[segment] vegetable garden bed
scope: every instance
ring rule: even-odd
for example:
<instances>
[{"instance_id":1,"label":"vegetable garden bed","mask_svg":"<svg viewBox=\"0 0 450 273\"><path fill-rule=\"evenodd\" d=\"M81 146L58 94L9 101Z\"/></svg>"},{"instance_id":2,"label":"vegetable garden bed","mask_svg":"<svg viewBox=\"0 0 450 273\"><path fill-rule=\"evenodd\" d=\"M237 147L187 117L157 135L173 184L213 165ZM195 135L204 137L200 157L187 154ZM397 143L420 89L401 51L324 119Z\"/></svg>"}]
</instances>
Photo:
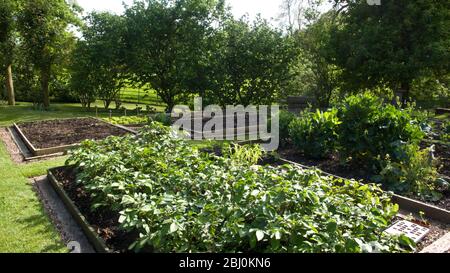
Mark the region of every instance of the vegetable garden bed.
<instances>
[{"instance_id":1,"label":"vegetable garden bed","mask_svg":"<svg viewBox=\"0 0 450 273\"><path fill-rule=\"evenodd\" d=\"M122 136L130 133L135 134L135 131L117 125L113 125L98 119L90 118L80 118L78 119L70 119L52 120L33 122L18 124L14 124L13 128L17 134L32 154L33 156L38 157L66 152L67 150L78 146L80 142L86 139L99 140L103 139L109 136Z\"/></svg>"},{"instance_id":2,"label":"vegetable garden bed","mask_svg":"<svg viewBox=\"0 0 450 273\"><path fill-rule=\"evenodd\" d=\"M75 164L76 168L57 169L52 171L66 192L97 233L113 251L162 252L394 252L407 251L412 242L404 236L392 237L383 232L394 222L398 207L391 203L389 194L382 191L375 185L364 185L357 182L325 176L314 170L306 170L294 165L285 165L276 167L255 165L259 157L258 151L250 147L236 147L221 156L206 153L182 140L174 137L169 128L153 124L141 132L139 138L127 137L111 138L98 142L86 141L77 149L71 152L68 163Z\"/></svg>"},{"instance_id":3,"label":"vegetable garden bed","mask_svg":"<svg viewBox=\"0 0 450 273\"><path fill-rule=\"evenodd\" d=\"M119 221L121 215L106 208L95 212L91 209L92 205L95 201L88 193L85 188L76 181L77 171L74 166L68 166L50 169L48 172L48 178L52 185L84 232L91 243L98 253L117 252L129 252L129 245L140 238L136 232L126 232L121 229ZM439 221L426 221L422 220L413 220L413 221L430 229L430 233L417 246L416 251L419 252L432 244L447 233L450 227L450 224L446 224ZM393 218L393 222L399 221L405 219L412 221L407 215L403 215ZM282 160L270 163L276 166L281 166L281 164L292 164L291 162ZM399 196L394 196L393 200L398 201L405 206L405 199ZM147 248L143 251L153 252L154 248ZM414 203L407 200L406 207Z\"/></svg>"},{"instance_id":4,"label":"vegetable garden bed","mask_svg":"<svg viewBox=\"0 0 450 273\"><path fill-rule=\"evenodd\" d=\"M331 174L336 175L348 179L352 179L361 180L366 182L371 181L371 175L364 171L356 167L349 165L342 165L337 156L333 155L327 158L321 159L315 159L305 156L300 153L294 147L286 147L279 150L278 153L280 157L298 164L308 167L316 168ZM441 208L450 211L450 191L442 191L443 198L435 202L427 201L430 204ZM443 157L443 163L442 174L447 174L448 172L445 166L449 163L449 158ZM441 146L436 146L440 154L449 152L445 150L440 150ZM414 196L410 197L414 199Z\"/></svg>"}]
</instances>

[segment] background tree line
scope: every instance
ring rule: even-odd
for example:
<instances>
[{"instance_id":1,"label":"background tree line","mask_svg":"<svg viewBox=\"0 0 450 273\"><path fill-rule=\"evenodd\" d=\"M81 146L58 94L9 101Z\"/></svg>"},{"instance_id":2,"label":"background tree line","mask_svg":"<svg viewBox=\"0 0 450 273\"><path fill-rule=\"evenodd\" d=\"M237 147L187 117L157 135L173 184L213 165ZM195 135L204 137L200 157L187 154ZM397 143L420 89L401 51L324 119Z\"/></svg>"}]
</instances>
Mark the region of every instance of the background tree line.
<instances>
[{"instance_id":1,"label":"background tree line","mask_svg":"<svg viewBox=\"0 0 450 273\"><path fill-rule=\"evenodd\" d=\"M314 96L320 105L326 107L330 102L348 94L370 89L382 96L392 96L394 91L403 90L409 98L448 104L450 77L450 2L421 0L384 0L381 6L369 6L365 0L331 0L332 9L324 13L320 8L325 0L284 0L279 19L285 24L278 28L260 18L251 21L246 17L234 19L225 0L151 0L135 1L121 16L105 12L91 13L82 18L80 7L62 0L4 0L0 4L0 78L4 84L4 94L12 105L15 99L22 101L32 101L46 109L50 106L50 100L81 102L86 108L99 98L107 109L115 102L120 105L120 90L126 85L153 88L169 110L177 103L189 103L195 95L201 95L208 104L269 104L284 99L289 95Z\"/></svg>"}]
</instances>

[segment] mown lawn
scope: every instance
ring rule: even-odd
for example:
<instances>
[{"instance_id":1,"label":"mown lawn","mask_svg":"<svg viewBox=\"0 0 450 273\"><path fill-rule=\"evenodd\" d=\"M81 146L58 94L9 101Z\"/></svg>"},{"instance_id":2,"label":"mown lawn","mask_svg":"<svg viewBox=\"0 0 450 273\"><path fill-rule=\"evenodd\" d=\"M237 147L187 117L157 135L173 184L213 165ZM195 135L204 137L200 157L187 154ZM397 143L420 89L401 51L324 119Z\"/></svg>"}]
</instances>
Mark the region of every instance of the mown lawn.
<instances>
[{"instance_id":1,"label":"mown lawn","mask_svg":"<svg viewBox=\"0 0 450 273\"><path fill-rule=\"evenodd\" d=\"M41 120L48 119L63 118L86 117L91 116L96 117L95 105L97 105L97 109L98 117L108 117L111 111L103 109L103 104L101 101L97 101L97 103L92 105L91 110L83 109L80 104L74 103L52 103L49 111L43 111L34 109L31 103L22 102L18 102L15 107L10 107L6 105L0 105L0 127L5 126L9 126L15 122L21 122ZM127 115L131 115L135 114L136 104L130 103L125 103L122 105L128 109ZM125 114L121 111L118 111L111 109L112 116L121 116ZM166 107L162 106L152 105L158 112L163 112ZM144 110L146 105L140 105Z\"/></svg>"},{"instance_id":2,"label":"mown lawn","mask_svg":"<svg viewBox=\"0 0 450 273\"><path fill-rule=\"evenodd\" d=\"M159 107L165 108L165 104L161 101L159 97L157 96L156 91L150 89L146 89L142 88L142 89L131 87L126 87L121 90L120 96L121 100L126 103L135 103L151 105L154 107L161 108Z\"/></svg>"},{"instance_id":3,"label":"mown lawn","mask_svg":"<svg viewBox=\"0 0 450 273\"><path fill-rule=\"evenodd\" d=\"M64 164L64 158L38 163L28 165L18 166L13 163L6 151L3 141L0 145L0 253L29 253L52 252L67 252L66 248L62 242L59 235L45 212L43 207L32 187L29 182L28 177L43 175L49 167Z\"/></svg>"}]
</instances>

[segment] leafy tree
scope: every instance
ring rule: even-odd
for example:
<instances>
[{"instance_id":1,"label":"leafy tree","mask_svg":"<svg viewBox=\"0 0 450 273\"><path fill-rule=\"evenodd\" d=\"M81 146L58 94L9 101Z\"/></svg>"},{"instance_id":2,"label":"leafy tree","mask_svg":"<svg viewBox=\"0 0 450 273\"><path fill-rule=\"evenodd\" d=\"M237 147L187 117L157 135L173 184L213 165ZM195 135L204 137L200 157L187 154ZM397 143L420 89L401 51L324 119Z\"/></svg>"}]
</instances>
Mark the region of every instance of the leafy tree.
<instances>
[{"instance_id":1,"label":"leafy tree","mask_svg":"<svg viewBox=\"0 0 450 273\"><path fill-rule=\"evenodd\" d=\"M120 91L125 84L126 78L126 74L125 67L123 63L123 37L125 26L123 17L106 12L98 13L95 12L86 17L87 25L83 32L83 40L79 42L77 48L74 53L74 62L72 66L73 75L72 80L72 88L77 94L83 105L89 107L93 99L96 98L103 100L105 109L108 109L113 101L119 96Z\"/></svg>"},{"instance_id":2,"label":"leafy tree","mask_svg":"<svg viewBox=\"0 0 450 273\"><path fill-rule=\"evenodd\" d=\"M217 56L217 67L213 67L211 71L216 71L215 85L212 86L211 100L215 100L220 104L224 105L231 104L241 104L245 105L256 104L270 104L278 98L282 91L290 76L289 62L295 57L295 51L293 47L293 40L289 37L283 35L281 31L273 29L266 21L259 18L251 26L245 18L238 20L228 20L221 35L224 37L223 44Z\"/></svg>"},{"instance_id":3,"label":"leafy tree","mask_svg":"<svg viewBox=\"0 0 450 273\"><path fill-rule=\"evenodd\" d=\"M89 49L85 41L78 41L76 48L73 52L72 58L72 62L70 66L71 74L70 86L72 90L81 103L83 108L91 109L91 103L95 101L97 98L96 90L93 77L95 70L91 61L89 57Z\"/></svg>"},{"instance_id":4,"label":"leafy tree","mask_svg":"<svg viewBox=\"0 0 450 273\"><path fill-rule=\"evenodd\" d=\"M332 29L334 25L333 17L333 13L326 13L319 18L316 22L309 26L306 30L300 31L297 37L299 40L299 45L302 51L300 62L304 63L304 70L300 71L300 78L303 83L307 85L306 93L314 96L320 106L325 107L329 106L333 93L339 85L339 81L340 69L332 63L333 50L329 46L332 33Z\"/></svg>"},{"instance_id":5,"label":"leafy tree","mask_svg":"<svg viewBox=\"0 0 450 273\"><path fill-rule=\"evenodd\" d=\"M441 1L419 0L414 1L404 0L383 0L381 5L368 5L367 1L357 0L336 0L340 13L339 20L343 21L343 27L336 27L333 44L336 49L336 63L344 69L344 78L352 89L370 88L384 83L395 89L399 88L405 91L408 98L413 80L429 75L437 75L448 74L450 66L450 1Z\"/></svg>"},{"instance_id":6,"label":"leafy tree","mask_svg":"<svg viewBox=\"0 0 450 273\"><path fill-rule=\"evenodd\" d=\"M16 35L15 34L15 22L14 15L17 11L18 5L17 1L13 0L2 0L0 3L0 69L4 72L6 83L5 81L8 97L8 105L15 105L15 99L13 82L12 67L14 52Z\"/></svg>"},{"instance_id":7,"label":"leafy tree","mask_svg":"<svg viewBox=\"0 0 450 273\"><path fill-rule=\"evenodd\" d=\"M52 74L52 68L54 64L61 60L68 40L73 34L67 30L70 25L78 25L80 22L77 16L77 12L80 12L80 8L74 4L68 4L63 0L34 0L25 2L21 12L18 16L18 25L23 41L23 45L29 57L29 61L39 72L39 77L41 88L43 105L47 110L50 105L49 86Z\"/></svg>"},{"instance_id":8,"label":"leafy tree","mask_svg":"<svg viewBox=\"0 0 450 273\"><path fill-rule=\"evenodd\" d=\"M213 24L223 12L225 2L213 0L147 0L140 2L135 2L125 13L127 21L127 34L125 39L127 48L127 62L131 73L135 75L135 81L143 85L150 84L167 105L168 110L172 109L179 100L194 87L201 89L205 89L205 81L202 77L207 63L205 56L207 53L205 41L214 30Z\"/></svg>"}]
</instances>

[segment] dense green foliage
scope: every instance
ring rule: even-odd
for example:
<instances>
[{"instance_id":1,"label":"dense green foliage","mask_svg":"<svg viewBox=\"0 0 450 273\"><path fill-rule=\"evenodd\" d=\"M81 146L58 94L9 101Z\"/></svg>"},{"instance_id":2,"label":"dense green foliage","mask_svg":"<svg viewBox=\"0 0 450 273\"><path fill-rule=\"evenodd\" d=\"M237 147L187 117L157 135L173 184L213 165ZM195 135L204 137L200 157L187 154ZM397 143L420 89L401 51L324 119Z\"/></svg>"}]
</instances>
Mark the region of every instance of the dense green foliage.
<instances>
[{"instance_id":1,"label":"dense green foliage","mask_svg":"<svg viewBox=\"0 0 450 273\"><path fill-rule=\"evenodd\" d=\"M449 184L444 180L438 178L438 174L436 166L436 162L433 158L431 149L420 150L418 145L411 144L397 143L395 152L392 156L387 154L384 159L380 161L382 168L380 174L373 177L374 182L383 182L388 188L397 192L405 193L424 200L429 200L436 201L440 200L443 196L441 192L450 189Z\"/></svg>"},{"instance_id":2,"label":"dense green foliage","mask_svg":"<svg viewBox=\"0 0 450 273\"><path fill-rule=\"evenodd\" d=\"M97 13L93 12L85 20L88 25L84 28L83 35L84 39L78 42L72 66L72 89L83 104L89 106L94 99L101 99L104 103L105 108L108 109L113 101L119 101L119 92L125 85L126 78L125 67L122 60L123 56L122 39L125 27L124 21L122 17L108 13ZM120 107L120 102L115 105Z\"/></svg>"},{"instance_id":3,"label":"dense green foliage","mask_svg":"<svg viewBox=\"0 0 450 273\"><path fill-rule=\"evenodd\" d=\"M305 111L301 116L290 123L289 129L289 133L295 146L306 155L315 158L322 158L328 156L334 151L335 151L338 138L338 134L337 132L338 128L341 123L337 115L337 110L335 110L324 112L318 110L314 112Z\"/></svg>"},{"instance_id":4,"label":"dense green foliage","mask_svg":"<svg viewBox=\"0 0 450 273\"><path fill-rule=\"evenodd\" d=\"M43 1L3 0L0 7L0 80L5 83L9 94L13 91L9 83L14 81L17 100L32 101L47 108L51 100L69 102L79 101L88 108L95 99L103 100L106 108L113 102L119 109L122 102L118 94L125 81L140 89L144 87L155 91L169 111L177 103L189 104L195 95L203 96L205 104L270 104L284 100L287 95L301 95L314 96L319 106L326 107L338 99L361 90L379 88L381 97L391 97L398 89L403 89L422 106L429 108L439 105L446 107L449 101L449 51L450 7L447 2L390 0L380 6L370 5L361 0L334 0L336 4L332 10L321 15L320 7L324 0L304 1L284 0L280 22L285 22L286 29L275 28L273 22L257 18L252 22L246 17L234 20L226 0L139 0L126 7L124 14L97 13L87 14L82 23L80 8L68 1L60 0ZM81 33L82 37L76 37L75 31Z\"/></svg>"},{"instance_id":5,"label":"dense green foliage","mask_svg":"<svg viewBox=\"0 0 450 273\"><path fill-rule=\"evenodd\" d=\"M419 144L425 136L425 132L430 129L429 125L425 122L427 115L412 108L402 110L390 105L385 104L381 99L367 92L362 94L350 96L336 107L326 112L320 112L312 113L307 111L300 117L292 121L289 126L289 136L298 150L308 156L314 158L324 158L334 151L338 153L341 162L365 170L373 182L381 183L387 188L396 192L417 197L424 200L439 200L442 196L441 192L448 190L448 184L439 179L436 160L433 156L431 149L421 150Z\"/></svg>"},{"instance_id":6,"label":"dense green foliage","mask_svg":"<svg viewBox=\"0 0 450 273\"><path fill-rule=\"evenodd\" d=\"M422 140L425 135L418 124L411 117L407 111L401 110L391 105L384 104L382 100L368 92L363 94L349 97L345 99L339 107L339 117L342 123L339 129L339 140L343 156L352 160L369 169L379 169L380 166L376 165L379 160L389 154L395 159L396 142L403 142L417 144Z\"/></svg>"},{"instance_id":7,"label":"dense green foliage","mask_svg":"<svg viewBox=\"0 0 450 273\"><path fill-rule=\"evenodd\" d=\"M78 165L78 181L93 198L92 210L107 208L121 215L120 222L123 229L140 234L130 248L137 251L174 252L387 252L400 251L399 242L407 239L387 238L383 231L390 223L398 208L390 203L388 196L373 185L362 185L357 182L338 180L322 175L318 172L287 165L275 168L253 165L255 157L247 157L248 153L237 150L246 148L234 148L231 153L240 155L220 157L202 152L181 139L175 138L170 128L154 123L141 132L141 138L130 137L118 138L112 137L98 143L90 141L84 142L80 148L71 152L68 162Z\"/></svg>"},{"instance_id":8,"label":"dense green foliage","mask_svg":"<svg viewBox=\"0 0 450 273\"><path fill-rule=\"evenodd\" d=\"M224 21L224 28L216 34L217 46L213 54L215 61L210 64L211 82L205 96L207 102L222 105L230 105L241 104L245 106L252 104L256 105L271 104L281 97L291 77L290 62L296 55L293 38L284 35L280 30L275 29L266 21L258 18L252 23L243 18L237 21L231 20Z\"/></svg>"},{"instance_id":9,"label":"dense green foliage","mask_svg":"<svg viewBox=\"0 0 450 273\"><path fill-rule=\"evenodd\" d=\"M279 113L279 126L280 144L283 148L284 145L285 147L288 142L290 138L289 129L289 127L292 121L296 118L295 114L294 114L288 111L282 110Z\"/></svg>"},{"instance_id":10,"label":"dense green foliage","mask_svg":"<svg viewBox=\"0 0 450 273\"><path fill-rule=\"evenodd\" d=\"M336 63L344 69L343 81L347 87L357 90L366 87L370 88L381 85L386 84L395 90L402 89L406 91L408 96L414 81L430 77L436 79L448 75L450 64L450 1L408 0L384 0L381 5L368 5L366 1L344 0L334 0L341 3L341 12L337 20L342 24L335 27L331 45L334 49ZM423 90L428 95L430 90Z\"/></svg>"},{"instance_id":11,"label":"dense green foliage","mask_svg":"<svg viewBox=\"0 0 450 273\"><path fill-rule=\"evenodd\" d=\"M149 118L145 116L124 116L120 117L116 117L108 118L104 118L104 120L113 124L124 125L132 125L145 124L149 122Z\"/></svg>"},{"instance_id":12,"label":"dense green foliage","mask_svg":"<svg viewBox=\"0 0 450 273\"><path fill-rule=\"evenodd\" d=\"M73 34L68 31L69 25L75 25L79 24L79 18L77 17L78 7L74 5L69 5L63 0L36 0L34 1L25 1L21 10L18 16L18 28L23 39L23 45L27 59L34 67L38 72L41 90L39 102L42 102L44 107L48 108L50 104L49 84L55 64L61 63L66 56L67 50L73 42Z\"/></svg>"}]
</instances>

